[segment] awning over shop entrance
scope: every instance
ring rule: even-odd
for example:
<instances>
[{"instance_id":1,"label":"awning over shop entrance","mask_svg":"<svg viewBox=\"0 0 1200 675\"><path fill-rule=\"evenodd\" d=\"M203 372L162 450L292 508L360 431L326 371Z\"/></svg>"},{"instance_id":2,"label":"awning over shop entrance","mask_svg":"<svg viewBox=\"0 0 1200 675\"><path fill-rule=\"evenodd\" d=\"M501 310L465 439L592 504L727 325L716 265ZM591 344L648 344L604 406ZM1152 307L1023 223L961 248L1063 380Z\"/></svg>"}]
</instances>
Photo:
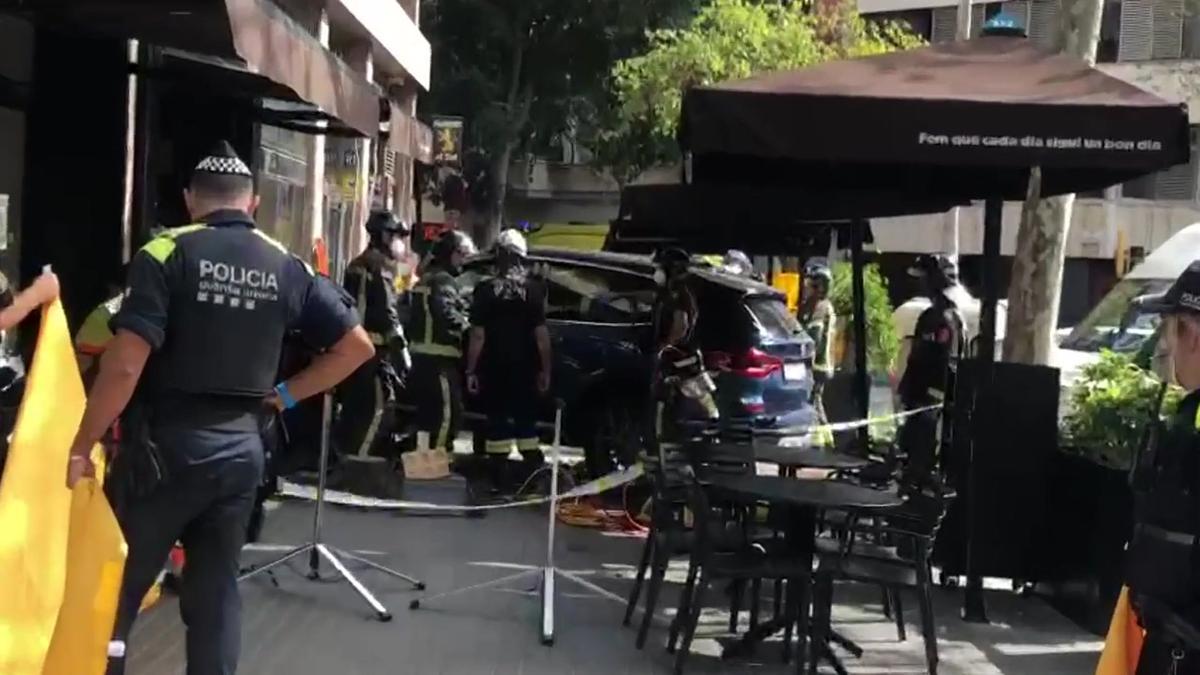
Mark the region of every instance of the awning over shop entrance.
<instances>
[{"instance_id":1,"label":"awning over shop entrance","mask_svg":"<svg viewBox=\"0 0 1200 675\"><path fill-rule=\"evenodd\" d=\"M134 39L215 59L208 67L221 62L241 80L222 80L220 85L236 89L252 85L265 89L260 96L310 104L317 109L305 115L334 119L363 136L375 137L379 130L381 92L374 84L348 66L268 0L26 0L18 8L33 11L38 21L47 21L87 33Z\"/></svg>"}]
</instances>

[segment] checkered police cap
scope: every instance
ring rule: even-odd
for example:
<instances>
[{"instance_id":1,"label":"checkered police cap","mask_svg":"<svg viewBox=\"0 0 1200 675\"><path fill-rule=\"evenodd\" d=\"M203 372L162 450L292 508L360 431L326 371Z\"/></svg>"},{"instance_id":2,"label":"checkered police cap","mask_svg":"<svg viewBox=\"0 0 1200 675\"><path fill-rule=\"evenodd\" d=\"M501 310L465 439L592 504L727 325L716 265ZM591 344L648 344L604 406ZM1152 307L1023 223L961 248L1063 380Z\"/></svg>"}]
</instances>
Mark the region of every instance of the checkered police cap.
<instances>
[{"instance_id":1,"label":"checkered police cap","mask_svg":"<svg viewBox=\"0 0 1200 675\"><path fill-rule=\"evenodd\" d=\"M1191 263L1174 283L1166 292L1154 295L1143 296L1134 300L1143 311L1162 314L1185 313L1200 314L1200 259Z\"/></svg>"},{"instance_id":2,"label":"checkered police cap","mask_svg":"<svg viewBox=\"0 0 1200 675\"><path fill-rule=\"evenodd\" d=\"M252 174L249 168L237 155L230 144L226 141L220 141L209 155L203 158L195 168L195 172L220 175L243 176L251 179Z\"/></svg>"}]
</instances>

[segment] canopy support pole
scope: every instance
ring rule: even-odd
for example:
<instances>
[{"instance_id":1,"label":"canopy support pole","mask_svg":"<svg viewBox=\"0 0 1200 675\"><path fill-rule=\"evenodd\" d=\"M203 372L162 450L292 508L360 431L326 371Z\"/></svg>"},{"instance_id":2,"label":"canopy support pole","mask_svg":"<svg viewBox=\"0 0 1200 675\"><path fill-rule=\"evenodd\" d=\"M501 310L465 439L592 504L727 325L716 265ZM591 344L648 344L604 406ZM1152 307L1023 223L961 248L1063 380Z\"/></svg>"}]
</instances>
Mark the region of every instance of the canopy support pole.
<instances>
[{"instance_id":1,"label":"canopy support pole","mask_svg":"<svg viewBox=\"0 0 1200 675\"><path fill-rule=\"evenodd\" d=\"M975 571L975 533L978 511L976 459L976 443L982 422L981 406L985 404L992 388L993 366L995 359L996 311L999 295L999 264L1002 227L1003 199L993 198L985 201L982 277L983 296L980 319L980 332L976 352L975 386L973 387L968 442L969 453L967 469L966 514L966 564L967 580L964 591L963 620L979 624L988 622L983 591L983 577Z\"/></svg>"},{"instance_id":2,"label":"canopy support pole","mask_svg":"<svg viewBox=\"0 0 1200 675\"><path fill-rule=\"evenodd\" d=\"M855 394L860 419L865 419L869 416L870 402L870 377L867 360L867 334L865 304L865 285L864 281L865 267L863 241L866 221L856 218L850 225L851 242L853 311L855 358ZM858 433L861 449L864 454L870 451L870 430L868 426L858 428Z\"/></svg>"}]
</instances>

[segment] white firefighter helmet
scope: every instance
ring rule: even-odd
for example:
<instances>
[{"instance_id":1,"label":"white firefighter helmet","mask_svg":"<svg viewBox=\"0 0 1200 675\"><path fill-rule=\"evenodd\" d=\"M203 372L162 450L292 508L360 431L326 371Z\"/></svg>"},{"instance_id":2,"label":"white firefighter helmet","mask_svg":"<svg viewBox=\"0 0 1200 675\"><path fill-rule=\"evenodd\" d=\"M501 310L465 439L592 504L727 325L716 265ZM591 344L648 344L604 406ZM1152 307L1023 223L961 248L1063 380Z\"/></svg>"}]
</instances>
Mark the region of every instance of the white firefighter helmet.
<instances>
[{"instance_id":1,"label":"white firefighter helmet","mask_svg":"<svg viewBox=\"0 0 1200 675\"><path fill-rule=\"evenodd\" d=\"M504 249L523 257L527 256L528 250L527 243L525 238L517 229L506 229L500 233L496 243L497 249Z\"/></svg>"}]
</instances>

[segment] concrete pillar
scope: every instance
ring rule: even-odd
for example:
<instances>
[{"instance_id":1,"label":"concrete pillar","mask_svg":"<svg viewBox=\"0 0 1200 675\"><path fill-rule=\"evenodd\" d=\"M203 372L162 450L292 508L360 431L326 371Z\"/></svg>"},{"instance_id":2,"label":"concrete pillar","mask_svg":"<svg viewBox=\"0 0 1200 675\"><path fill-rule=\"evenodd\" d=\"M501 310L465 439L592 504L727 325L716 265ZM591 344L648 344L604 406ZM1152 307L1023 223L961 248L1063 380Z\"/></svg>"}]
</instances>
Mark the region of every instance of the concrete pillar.
<instances>
[{"instance_id":1,"label":"concrete pillar","mask_svg":"<svg viewBox=\"0 0 1200 675\"><path fill-rule=\"evenodd\" d=\"M416 169L415 162L410 154L401 154L396 159L395 183L393 187L393 211L398 217L407 222L414 222L416 215L413 182ZM405 79L397 79L388 87L388 91L398 112L415 119L417 99L419 89L415 82Z\"/></svg>"},{"instance_id":2,"label":"concrete pillar","mask_svg":"<svg viewBox=\"0 0 1200 675\"><path fill-rule=\"evenodd\" d=\"M327 247L329 243L325 228L326 196L325 174L326 152L326 137L322 135L313 135L309 142L307 161L307 179L309 190L308 218L310 225L310 235L314 244L321 239L325 239ZM314 6L315 22L315 34L321 44L328 49L330 32L328 17L323 6Z\"/></svg>"},{"instance_id":3,"label":"concrete pillar","mask_svg":"<svg viewBox=\"0 0 1200 675\"><path fill-rule=\"evenodd\" d=\"M351 258L364 249L367 243L364 226L371 207L372 149L375 138L367 138L356 141L358 161L357 191L349 235L347 252ZM372 47L371 43L366 41L353 44L345 51L345 61L369 81L374 81L374 69Z\"/></svg>"}]
</instances>

